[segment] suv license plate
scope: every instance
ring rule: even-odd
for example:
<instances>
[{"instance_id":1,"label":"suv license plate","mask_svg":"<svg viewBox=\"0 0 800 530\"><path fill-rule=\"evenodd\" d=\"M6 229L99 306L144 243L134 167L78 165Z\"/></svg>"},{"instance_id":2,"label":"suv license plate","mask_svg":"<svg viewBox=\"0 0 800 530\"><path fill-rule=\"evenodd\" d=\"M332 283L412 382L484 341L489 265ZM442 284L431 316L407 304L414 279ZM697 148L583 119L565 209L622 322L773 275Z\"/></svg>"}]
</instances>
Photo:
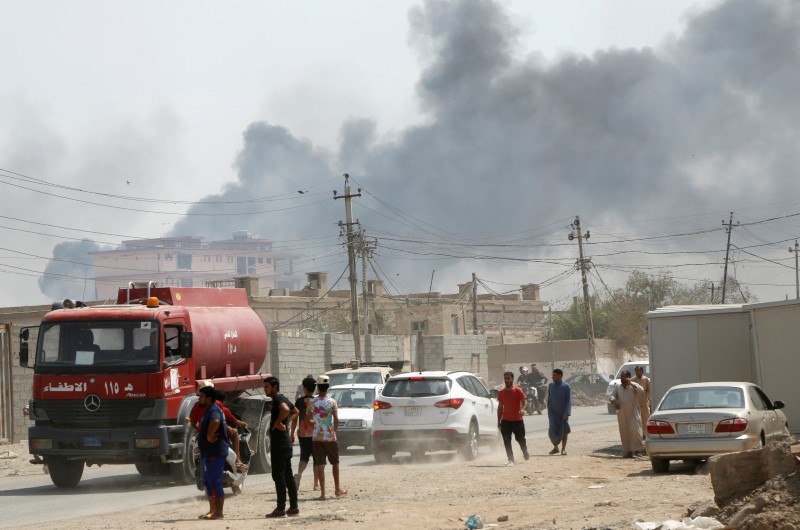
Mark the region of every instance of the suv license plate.
<instances>
[{"instance_id":1,"label":"suv license plate","mask_svg":"<svg viewBox=\"0 0 800 530\"><path fill-rule=\"evenodd\" d=\"M101 442L99 437L84 437L83 439L83 443L84 447L101 447Z\"/></svg>"},{"instance_id":2,"label":"suv license plate","mask_svg":"<svg viewBox=\"0 0 800 530\"><path fill-rule=\"evenodd\" d=\"M691 424L687 424L686 431L687 434L706 434L706 424L702 423L693 423Z\"/></svg>"},{"instance_id":3,"label":"suv license plate","mask_svg":"<svg viewBox=\"0 0 800 530\"><path fill-rule=\"evenodd\" d=\"M408 406L406 407L405 408L405 416L420 416L421 414L421 407L417 406Z\"/></svg>"}]
</instances>

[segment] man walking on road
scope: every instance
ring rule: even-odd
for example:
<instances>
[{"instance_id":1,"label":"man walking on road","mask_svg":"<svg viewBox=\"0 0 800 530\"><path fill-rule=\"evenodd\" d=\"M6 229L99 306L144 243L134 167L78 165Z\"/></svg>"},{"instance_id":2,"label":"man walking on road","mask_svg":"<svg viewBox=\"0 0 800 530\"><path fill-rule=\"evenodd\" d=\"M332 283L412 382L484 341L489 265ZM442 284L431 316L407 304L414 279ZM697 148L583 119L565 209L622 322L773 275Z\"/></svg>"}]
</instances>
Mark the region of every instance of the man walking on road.
<instances>
[{"instance_id":1,"label":"man walking on road","mask_svg":"<svg viewBox=\"0 0 800 530\"><path fill-rule=\"evenodd\" d=\"M641 386L631 381L631 373L626 369L620 376L621 384L616 386L612 393L612 404L617 410L618 425L623 449L623 458L633 458L635 454L645 451L642 441L642 430L639 400L644 391Z\"/></svg>"},{"instance_id":2,"label":"man walking on road","mask_svg":"<svg viewBox=\"0 0 800 530\"><path fill-rule=\"evenodd\" d=\"M502 435L507 457L507 466L514 466L514 459L511 439L512 433L522 449L524 460L530 459L525 438L525 429L523 418L527 405L526 395L519 387L514 385L514 373L505 371L504 378L505 387L497 395L498 405L498 428Z\"/></svg>"},{"instance_id":3,"label":"man walking on road","mask_svg":"<svg viewBox=\"0 0 800 530\"><path fill-rule=\"evenodd\" d=\"M644 370L642 366L638 365L634 367L635 376L631 378L632 382L637 384L643 388L644 392L643 394L639 396L639 406L641 417L643 439L645 438L646 432L646 427L651 411L651 382L649 378L644 375Z\"/></svg>"},{"instance_id":4,"label":"man walking on road","mask_svg":"<svg viewBox=\"0 0 800 530\"><path fill-rule=\"evenodd\" d=\"M265 394L272 399L272 406L269 429L270 443L270 453L272 469L272 477L276 485L277 507L272 512L266 515L267 518L279 518L299 515L297 487L292 472L291 462L293 451L289 429L289 423L297 414L297 410L288 398L279 393L280 387L279 381L276 377L270 376L265 379L263 383ZM288 489L290 507L286 511L286 499Z\"/></svg>"},{"instance_id":5,"label":"man walking on road","mask_svg":"<svg viewBox=\"0 0 800 530\"><path fill-rule=\"evenodd\" d=\"M561 444L561 455L566 455L566 447L568 435L571 431L568 421L571 414L571 390L569 385L562 381L563 373L561 369L555 368L552 373L552 381L549 385L548 390L547 406L549 423L548 434L553 447L549 454L554 455L559 452L558 444Z\"/></svg>"},{"instance_id":6,"label":"man walking on road","mask_svg":"<svg viewBox=\"0 0 800 530\"><path fill-rule=\"evenodd\" d=\"M327 500L325 486L324 468L326 463L326 457L332 466L336 497L342 497L348 494L347 490L342 489L340 485L339 468L339 454L336 433L339 427L338 410L335 400L327 396L329 385L329 377L321 374L317 379L318 396L311 401L311 412L314 426L312 438L313 443L314 472L319 482L320 490L319 500Z\"/></svg>"}]
</instances>

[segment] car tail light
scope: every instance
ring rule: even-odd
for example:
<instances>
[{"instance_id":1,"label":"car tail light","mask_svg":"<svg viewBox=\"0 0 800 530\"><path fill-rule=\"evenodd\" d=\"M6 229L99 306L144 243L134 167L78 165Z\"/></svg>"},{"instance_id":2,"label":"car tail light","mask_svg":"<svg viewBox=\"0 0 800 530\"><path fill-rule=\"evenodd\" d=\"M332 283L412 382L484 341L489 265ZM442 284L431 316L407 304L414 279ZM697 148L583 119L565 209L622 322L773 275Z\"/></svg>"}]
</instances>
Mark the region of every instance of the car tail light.
<instances>
[{"instance_id":1,"label":"car tail light","mask_svg":"<svg viewBox=\"0 0 800 530\"><path fill-rule=\"evenodd\" d=\"M740 432L746 430L748 425L748 421L744 418L736 417L722 420L719 422L714 432L721 433Z\"/></svg>"},{"instance_id":2,"label":"car tail light","mask_svg":"<svg viewBox=\"0 0 800 530\"><path fill-rule=\"evenodd\" d=\"M647 430L648 434L655 434L659 435L666 434L675 434L674 430L670 423L664 421L658 420L649 420L647 424Z\"/></svg>"},{"instance_id":3,"label":"car tail light","mask_svg":"<svg viewBox=\"0 0 800 530\"><path fill-rule=\"evenodd\" d=\"M461 398L453 398L450 399L439 401L434 404L435 407L440 408L448 408L459 409L465 399Z\"/></svg>"},{"instance_id":4,"label":"car tail light","mask_svg":"<svg viewBox=\"0 0 800 530\"><path fill-rule=\"evenodd\" d=\"M392 408L392 405L389 403L377 400L375 400L373 404L373 409L375 410Z\"/></svg>"}]
</instances>

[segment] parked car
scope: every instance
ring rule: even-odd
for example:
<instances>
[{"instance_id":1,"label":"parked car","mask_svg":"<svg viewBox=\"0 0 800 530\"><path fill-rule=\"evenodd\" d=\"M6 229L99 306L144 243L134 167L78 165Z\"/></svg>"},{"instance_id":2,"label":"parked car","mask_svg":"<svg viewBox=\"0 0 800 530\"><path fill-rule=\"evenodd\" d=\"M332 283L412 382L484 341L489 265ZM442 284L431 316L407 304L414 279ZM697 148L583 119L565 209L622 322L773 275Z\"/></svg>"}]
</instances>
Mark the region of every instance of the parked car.
<instances>
[{"instance_id":1,"label":"parked car","mask_svg":"<svg viewBox=\"0 0 800 530\"><path fill-rule=\"evenodd\" d=\"M607 410L609 414L616 414L616 408L611 403L612 393L615 387L621 384L620 375L622 372L626 370L630 372L632 376L635 376L634 370L636 366L642 366L645 376L652 379L652 374L650 370L650 365L649 360L640 360L627 362L620 366L617 371L612 380L608 385L605 392L607 405Z\"/></svg>"},{"instance_id":2,"label":"parked car","mask_svg":"<svg viewBox=\"0 0 800 530\"><path fill-rule=\"evenodd\" d=\"M323 374L329 376L331 386L350 384L383 384L390 377L398 372L393 368L389 366L361 366L357 368L349 368L333 369L328 371Z\"/></svg>"},{"instance_id":3,"label":"parked car","mask_svg":"<svg viewBox=\"0 0 800 530\"><path fill-rule=\"evenodd\" d=\"M420 458L426 451L445 450L459 450L469 460L477 458L480 445L487 443L496 443L499 438L497 426L497 403L480 379L474 374L463 371L432 371L426 372L406 373L394 376L385 384L381 396L375 400L372 430L373 452L376 462L387 463L397 451L410 452L413 458Z\"/></svg>"},{"instance_id":4,"label":"parked car","mask_svg":"<svg viewBox=\"0 0 800 530\"><path fill-rule=\"evenodd\" d=\"M585 394L592 395L602 394L607 388L613 378L612 376L598 373L577 373L570 376L564 380L573 390L579 390Z\"/></svg>"},{"instance_id":5,"label":"parked car","mask_svg":"<svg viewBox=\"0 0 800 530\"><path fill-rule=\"evenodd\" d=\"M771 400L756 384L744 382L707 382L676 385L669 389L648 421L645 444L654 471L659 473L668 471L670 460L702 461L713 455L734 452L763 447L770 435L789 434L788 422L783 412L784 402Z\"/></svg>"},{"instance_id":6,"label":"parked car","mask_svg":"<svg viewBox=\"0 0 800 530\"><path fill-rule=\"evenodd\" d=\"M365 448L368 452L372 450L372 437L373 405L376 398L380 396L383 385L366 384L330 386L328 394L337 402L338 414L340 424L337 433L338 448L344 450L351 446L360 446Z\"/></svg>"}]
</instances>

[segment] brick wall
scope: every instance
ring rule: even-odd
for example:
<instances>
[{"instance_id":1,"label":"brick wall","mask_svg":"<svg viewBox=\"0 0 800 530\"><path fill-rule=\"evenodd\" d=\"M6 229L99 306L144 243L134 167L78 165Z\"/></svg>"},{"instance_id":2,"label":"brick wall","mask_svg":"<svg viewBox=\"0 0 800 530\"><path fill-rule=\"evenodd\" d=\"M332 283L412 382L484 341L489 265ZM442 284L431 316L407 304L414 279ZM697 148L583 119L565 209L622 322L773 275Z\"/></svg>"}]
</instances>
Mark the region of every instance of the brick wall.
<instances>
[{"instance_id":1,"label":"brick wall","mask_svg":"<svg viewBox=\"0 0 800 530\"><path fill-rule=\"evenodd\" d=\"M488 359L485 335L445 335L441 336L422 336L422 370L464 370L472 372L478 375L488 382Z\"/></svg>"}]
</instances>

